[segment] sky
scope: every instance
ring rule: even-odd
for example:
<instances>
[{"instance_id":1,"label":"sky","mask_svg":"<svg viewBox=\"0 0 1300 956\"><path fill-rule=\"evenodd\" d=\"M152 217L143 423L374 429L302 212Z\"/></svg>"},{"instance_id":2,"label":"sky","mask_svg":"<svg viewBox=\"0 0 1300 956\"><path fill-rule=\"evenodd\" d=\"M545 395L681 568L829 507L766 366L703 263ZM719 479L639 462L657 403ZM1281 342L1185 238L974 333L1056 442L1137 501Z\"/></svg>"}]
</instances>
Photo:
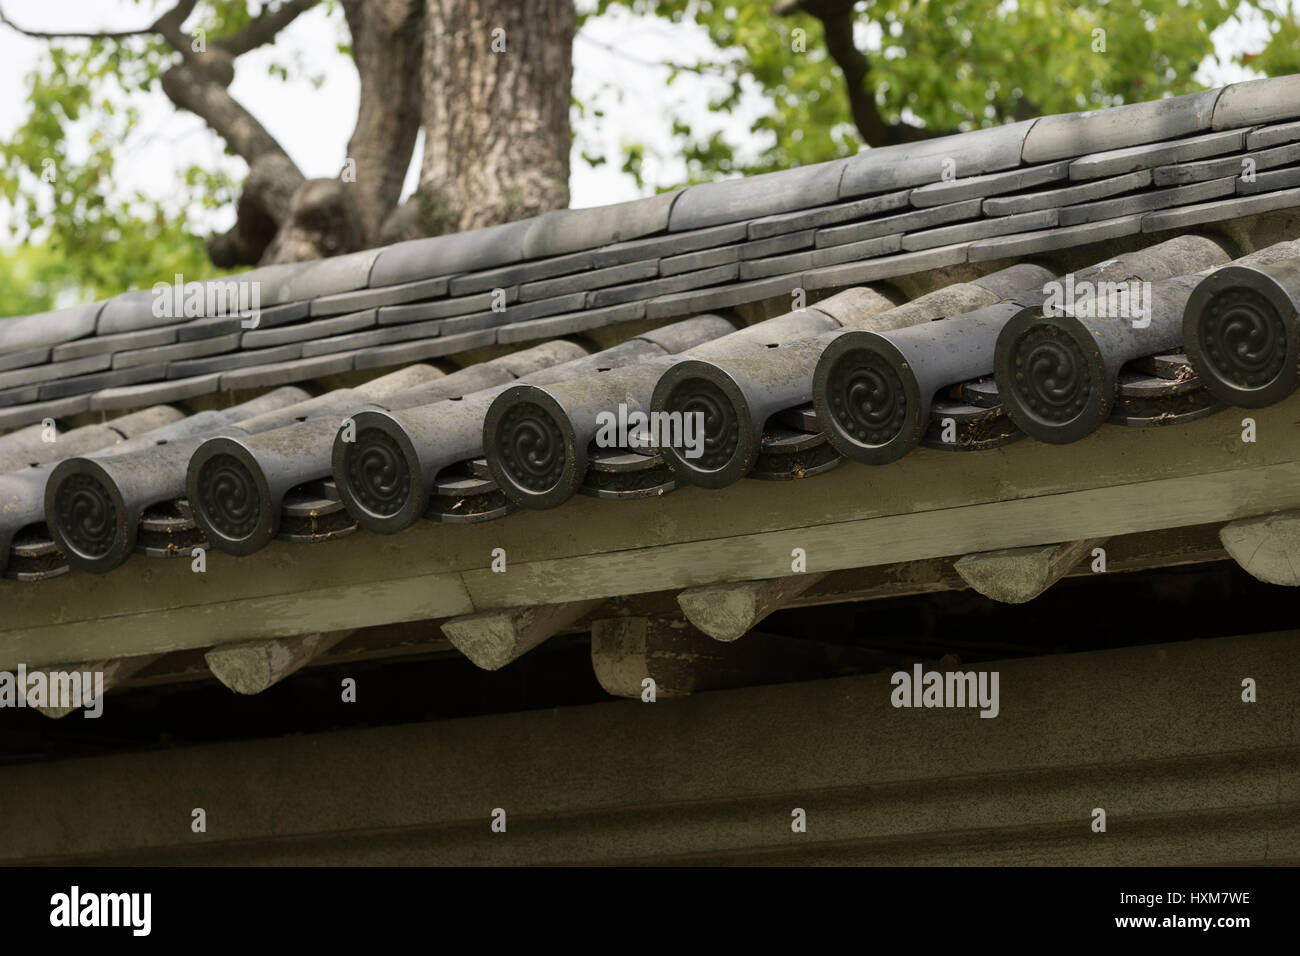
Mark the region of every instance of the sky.
<instances>
[{"instance_id":1,"label":"sky","mask_svg":"<svg viewBox=\"0 0 1300 956\"><path fill-rule=\"evenodd\" d=\"M662 59L691 62L720 56L702 28L616 10L588 21L574 43L574 91L577 98L605 115L578 118L571 178L571 205L579 208L633 199L685 178L685 163L673 154L669 116L680 112L697 131L723 130L731 142L750 143L755 154L765 145L747 131L766 106L761 94L751 89L734 114L716 114L706 108L719 80L684 74L668 86L668 69L657 64ZM340 12L328 17L323 5L298 18L270 49L256 50L239 59L232 95L258 117L308 177L338 175L357 106L358 81L350 61L334 51L347 35ZM142 114L141 129L128 144L119 184L122 191L141 190L151 195L175 181L176 171L195 164L210 168L220 163L237 176L243 175L243 163L222 153L221 141L195 116L177 112L160 92L136 100ZM51 30L131 29L149 23L154 8L121 0L0 0L7 15L25 28ZM0 140L9 136L27 114L25 75L36 66L47 44L0 26ZM1260 46L1265 35L1261 21L1226 25L1213 36L1220 56ZM622 144L637 141L647 144L646 187L618 169ZM305 81L285 84L269 75L271 62L299 62L324 79L318 88ZM1210 86L1246 78L1239 70L1206 63L1197 78ZM225 230L233 221L234 209L224 209L195 225L205 232ZM609 155L612 162L593 168L577 154ZM414 189L420 152L417 148L407 179L407 193ZM6 225L10 211L0 203L0 226ZM578 0L579 9L594 6L594 0Z\"/></svg>"}]
</instances>

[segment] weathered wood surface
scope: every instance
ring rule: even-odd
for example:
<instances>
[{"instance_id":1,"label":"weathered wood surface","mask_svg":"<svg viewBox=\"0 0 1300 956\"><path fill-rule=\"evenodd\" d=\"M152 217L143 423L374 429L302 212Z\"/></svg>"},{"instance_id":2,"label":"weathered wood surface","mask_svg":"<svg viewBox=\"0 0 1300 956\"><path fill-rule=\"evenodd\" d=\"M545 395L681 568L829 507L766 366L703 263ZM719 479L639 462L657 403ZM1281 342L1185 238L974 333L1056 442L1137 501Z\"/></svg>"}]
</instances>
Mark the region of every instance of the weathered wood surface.
<instances>
[{"instance_id":1,"label":"weathered wood surface","mask_svg":"<svg viewBox=\"0 0 1300 956\"><path fill-rule=\"evenodd\" d=\"M235 693L249 695L260 693L296 671L352 634L351 629L333 632L304 634L293 637L226 644L210 649L204 657L213 676Z\"/></svg>"},{"instance_id":2,"label":"weathered wood surface","mask_svg":"<svg viewBox=\"0 0 1300 956\"><path fill-rule=\"evenodd\" d=\"M752 629L767 616L824 579L825 575L804 573L782 578L706 586L688 589L678 594L677 601L688 621L702 632L719 641L726 642L735 641Z\"/></svg>"},{"instance_id":3,"label":"weathered wood surface","mask_svg":"<svg viewBox=\"0 0 1300 956\"><path fill-rule=\"evenodd\" d=\"M486 670L496 670L512 662L572 624L595 608L600 601L584 601L557 605L548 605L492 611L456 618L443 623L442 630L452 644L477 666Z\"/></svg>"},{"instance_id":4,"label":"weathered wood surface","mask_svg":"<svg viewBox=\"0 0 1300 956\"><path fill-rule=\"evenodd\" d=\"M964 556L954 563L954 569L971 588L990 599L1005 603L1025 603L1043 593L1083 560L1090 558L1094 549L1104 544L1107 538L1091 538L1080 541L978 553Z\"/></svg>"},{"instance_id":5,"label":"weathered wood surface","mask_svg":"<svg viewBox=\"0 0 1300 956\"><path fill-rule=\"evenodd\" d=\"M1244 570L1263 582L1287 586L1300 586L1300 512L1289 512L1252 518L1230 523L1221 529L1220 536L1225 548Z\"/></svg>"}]
</instances>

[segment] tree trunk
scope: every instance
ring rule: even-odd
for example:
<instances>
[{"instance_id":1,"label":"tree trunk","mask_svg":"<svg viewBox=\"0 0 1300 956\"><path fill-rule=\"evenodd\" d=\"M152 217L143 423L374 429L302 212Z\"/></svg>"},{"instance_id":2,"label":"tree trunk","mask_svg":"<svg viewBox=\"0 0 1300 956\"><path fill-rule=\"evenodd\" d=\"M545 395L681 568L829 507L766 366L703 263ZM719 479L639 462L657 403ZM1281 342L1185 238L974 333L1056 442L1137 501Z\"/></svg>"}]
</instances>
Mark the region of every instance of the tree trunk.
<instances>
[{"instance_id":1,"label":"tree trunk","mask_svg":"<svg viewBox=\"0 0 1300 956\"><path fill-rule=\"evenodd\" d=\"M426 234L465 230L518 219L567 206L570 144L569 109L575 15L573 0L426 0L422 78L423 101L422 118L426 135L420 183L420 229Z\"/></svg>"}]
</instances>

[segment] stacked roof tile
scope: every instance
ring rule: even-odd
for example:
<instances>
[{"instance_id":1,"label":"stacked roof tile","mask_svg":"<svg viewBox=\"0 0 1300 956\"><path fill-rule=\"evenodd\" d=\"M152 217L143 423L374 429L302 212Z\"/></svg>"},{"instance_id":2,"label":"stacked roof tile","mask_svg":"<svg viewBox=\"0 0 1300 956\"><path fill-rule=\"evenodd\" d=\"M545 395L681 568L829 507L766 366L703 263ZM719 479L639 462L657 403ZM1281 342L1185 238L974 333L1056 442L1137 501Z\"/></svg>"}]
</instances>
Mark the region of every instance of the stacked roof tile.
<instances>
[{"instance_id":1,"label":"stacked roof tile","mask_svg":"<svg viewBox=\"0 0 1300 956\"><path fill-rule=\"evenodd\" d=\"M694 187L630 204L560 212L468 233L423 239L311 263L268 267L206 284L130 292L101 304L0 321L0 427L19 428L0 438L0 567L9 578L40 579L73 567L105 572L135 554L184 554L201 545L246 555L273 540L325 541L357 529L394 532L424 518L451 523L499 518L517 507L554 507L578 492L616 499L663 494L684 482L717 488L742 478L805 478L850 460L884 465L917 446L975 451L1023 438L1076 441L1105 423L1152 426L1203 416L1224 406L1278 400L1295 388L1300 227L1285 214L1300 204L1300 77L1284 77L1109 110L1057 116L867 152L832 163ZM596 441L603 414L623 411L699 414L705 426L701 452L650 447L635 427L620 447ZM1137 322L1049 308L1050 283L1149 283L1150 299ZM252 402L184 417L165 403L273 388ZM1284 234L1262 238L1208 226L1282 213ZM313 396L295 385L331 375L398 369ZM87 412L107 420L51 436L41 422ZM1081 262L1074 250L1110 240L1133 252ZM447 373L428 361L505 352ZM900 276L948 277L909 297ZM580 337L610 327L603 349ZM108 419L106 413L149 406L150 411Z\"/></svg>"}]
</instances>

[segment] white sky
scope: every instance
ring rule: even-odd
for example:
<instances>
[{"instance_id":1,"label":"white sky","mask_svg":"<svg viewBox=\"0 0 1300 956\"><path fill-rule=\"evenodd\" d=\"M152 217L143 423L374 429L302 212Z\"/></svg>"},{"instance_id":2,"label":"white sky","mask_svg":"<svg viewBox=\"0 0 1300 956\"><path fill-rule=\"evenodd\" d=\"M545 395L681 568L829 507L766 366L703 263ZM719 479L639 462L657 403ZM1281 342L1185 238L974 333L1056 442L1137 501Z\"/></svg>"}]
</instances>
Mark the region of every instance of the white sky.
<instances>
[{"instance_id":1,"label":"white sky","mask_svg":"<svg viewBox=\"0 0 1300 956\"><path fill-rule=\"evenodd\" d=\"M762 96L751 89L736 114L712 114L706 106L719 81L684 75L667 87L668 70L655 64L664 58L686 63L720 56L701 28L616 11L588 23L574 43L575 95L589 106L603 110L605 117L579 119L571 179L572 206L592 206L630 199L654 189L639 190L631 177L619 171L622 143L636 141L647 144L646 176L651 184L671 184L685 177L684 162L673 154L670 116L676 111L686 116L698 133L724 129L730 142L748 143L756 153L764 144L748 133L751 122L767 108ZM281 35L274 50L260 49L241 58L231 91L274 135L308 177L336 175L341 167L357 104L358 82L350 62L334 49L346 35L340 11L331 19L322 6L301 17ZM175 171L195 164L209 168L218 163L241 177L243 162L223 155L221 143L195 116L177 112L160 92L132 98L143 118L119 167L120 189L156 195L176 182ZM0 0L8 16L26 28L52 30L128 29L147 24L156 13L149 4L138 6L125 0ZM27 115L25 76L37 63L47 46L0 25L0 138L8 138ZM1221 57L1239 49L1257 49L1265 38L1262 22L1225 25L1214 38ZM300 62L325 79L319 89L304 81L285 84L267 74L271 62ZM1241 79L1242 72L1207 64L1197 77L1210 86ZM196 225L203 231L225 229L234 221L232 208ZM578 150L608 156L609 162L594 169L578 156ZM413 188L420 154L418 148L407 181L408 192ZM6 223L12 211L0 203L0 226ZM592 6L592 0L579 0L579 7Z\"/></svg>"}]
</instances>

